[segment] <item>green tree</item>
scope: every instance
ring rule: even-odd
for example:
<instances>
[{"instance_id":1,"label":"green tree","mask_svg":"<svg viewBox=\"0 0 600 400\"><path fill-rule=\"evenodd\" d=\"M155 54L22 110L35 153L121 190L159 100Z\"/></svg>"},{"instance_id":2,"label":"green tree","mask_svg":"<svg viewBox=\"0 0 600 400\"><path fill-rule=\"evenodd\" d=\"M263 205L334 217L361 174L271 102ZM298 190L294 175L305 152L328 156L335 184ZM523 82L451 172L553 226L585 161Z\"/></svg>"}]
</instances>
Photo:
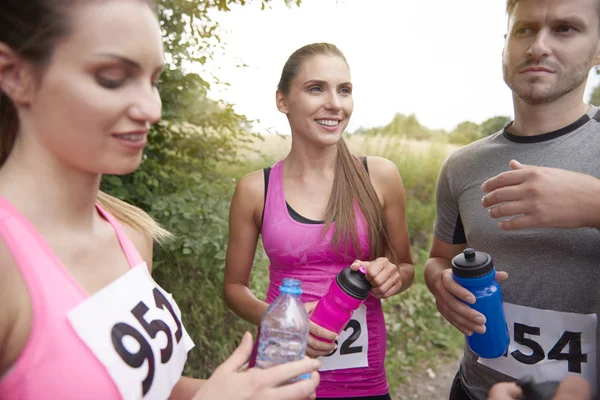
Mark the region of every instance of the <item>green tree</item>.
<instances>
[{"instance_id":1,"label":"green tree","mask_svg":"<svg viewBox=\"0 0 600 400\"><path fill-rule=\"evenodd\" d=\"M480 138L479 131L479 127L477 124L470 121L466 121L457 125L455 129L450 133L450 139L452 143L461 144L466 144L474 141Z\"/></svg>"},{"instance_id":2,"label":"green tree","mask_svg":"<svg viewBox=\"0 0 600 400\"><path fill-rule=\"evenodd\" d=\"M511 119L510 117L506 116L496 116L488 119L483 122L479 127L479 136L482 137L488 136L502 130Z\"/></svg>"}]
</instances>

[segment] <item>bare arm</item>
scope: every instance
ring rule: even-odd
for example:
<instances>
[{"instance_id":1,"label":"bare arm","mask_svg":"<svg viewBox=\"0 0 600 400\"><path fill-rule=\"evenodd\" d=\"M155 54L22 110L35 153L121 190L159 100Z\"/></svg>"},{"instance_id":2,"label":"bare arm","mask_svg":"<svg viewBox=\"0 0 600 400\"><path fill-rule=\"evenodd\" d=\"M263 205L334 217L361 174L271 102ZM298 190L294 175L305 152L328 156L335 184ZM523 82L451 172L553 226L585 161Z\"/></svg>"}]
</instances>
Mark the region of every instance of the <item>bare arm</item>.
<instances>
[{"instance_id":1,"label":"bare arm","mask_svg":"<svg viewBox=\"0 0 600 400\"><path fill-rule=\"evenodd\" d=\"M9 370L20 354L28 341L32 318L30 302L26 285L19 272L18 268L5 244L0 239L0 281L2 285L0 292L0 377L8 370Z\"/></svg>"},{"instance_id":2,"label":"bare arm","mask_svg":"<svg viewBox=\"0 0 600 400\"><path fill-rule=\"evenodd\" d=\"M434 294L436 293L434 289L443 271L451 268L451 260L465 249L469 247L467 243L455 244L449 244L442 241L434 234L428 260L426 263L424 274L426 284L429 290Z\"/></svg>"},{"instance_id":3,"label":"bare arm","mask_svg":"<svg viewBox=\"0 0 600 400\"><path fill-rule=\"evenodd\" d=\"M236 314L255 325L259 325L261 319L268 306L265 302L257 299L250 288L250 277L255 255L260 228L264 199L264 176L262 170L253 172L240 180L234 194L230 208L229 223L229 240L227 249L224 282L224 299L226 303Z\"/></svg>"}]
</instances>

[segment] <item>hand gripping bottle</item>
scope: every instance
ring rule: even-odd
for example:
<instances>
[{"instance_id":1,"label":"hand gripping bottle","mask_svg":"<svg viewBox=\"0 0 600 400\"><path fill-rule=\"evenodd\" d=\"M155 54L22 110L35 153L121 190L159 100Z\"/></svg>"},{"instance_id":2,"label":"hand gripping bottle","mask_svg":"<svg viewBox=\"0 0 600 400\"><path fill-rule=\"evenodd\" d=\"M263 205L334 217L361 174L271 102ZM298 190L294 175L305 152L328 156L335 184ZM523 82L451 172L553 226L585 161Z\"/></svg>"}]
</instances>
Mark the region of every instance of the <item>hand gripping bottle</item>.
<instances>
[{"instance_id":1,"label":"hand gripping bottle","mask_svg":"<svg viewBox=\"0 0 600 400\"><path fill-rule=\"evenodd\" d=\"M354 311L365 301L369 294L372 287L370 283L365 276L367 271L364 267L360 267L358 271L353 271L349 266L340 271L331 284L327 293L318 302L310 317L311 321L328 330L339 334L347 324L351 318ZM319 337L315 336L317 339L329 342L332 341Z\"/></svg>"},{"instance_id":2,"label":"hand gripping bottle","mask_svg":"<svg viewBox=\"0 0 600 400\"><path fill-rule=\"evenodd\" d=\"M473 294L476 300L474 304L467 305L483 314L486 319L486 332L482 334L474 332L471 336L467 336L466 340L468 345L474 353L483 358L495 358L500 357L506 353L510 340L504 312L500 285L494 280L496 272L491 256L484 252L476 251L469 247L452 259L452 268L454 280Z\"/></svg>"},{"instance_id":3,"label":"hand gripping bottle","mask_svg":"<svg viewBox=\"0 0 600 400\"><path fill-rule=\"evenodd\" d=\"M308 315L300 299L302 293L300 280L284 278L280 290L280 294L269 306L261 320L256 361L256 367L265 368L284 363L303 359L305 352L310 325ZM305 374L293 380L309 378L310 374Z\"/></svg>"}]
</instances>

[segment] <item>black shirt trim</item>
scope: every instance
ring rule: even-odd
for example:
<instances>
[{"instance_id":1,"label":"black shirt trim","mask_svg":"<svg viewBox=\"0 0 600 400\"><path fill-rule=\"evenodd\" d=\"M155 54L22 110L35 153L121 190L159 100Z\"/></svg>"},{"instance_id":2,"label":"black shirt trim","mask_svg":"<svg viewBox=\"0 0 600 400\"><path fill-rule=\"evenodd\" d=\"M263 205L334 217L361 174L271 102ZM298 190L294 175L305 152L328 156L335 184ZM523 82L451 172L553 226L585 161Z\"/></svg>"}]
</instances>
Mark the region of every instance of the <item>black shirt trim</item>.
<instances>
[{"instance_id":1,"label":"black shirt trim","mask_svg":"<svg viewBox=\"0 0 600 400\"><path fill-rule=\"evenodd\" d=\"M539 143L555 139L566 134L570 133L579 128L592 119L586 113L576 121L567 126L551 132L532 136L526 136L514 135L507 131L512 125L513 121L507 124L503 131L503 136L510 141L518 143ZM596 121L600 121L600 109L593 117Z\"/></svg>"}]
</instances>

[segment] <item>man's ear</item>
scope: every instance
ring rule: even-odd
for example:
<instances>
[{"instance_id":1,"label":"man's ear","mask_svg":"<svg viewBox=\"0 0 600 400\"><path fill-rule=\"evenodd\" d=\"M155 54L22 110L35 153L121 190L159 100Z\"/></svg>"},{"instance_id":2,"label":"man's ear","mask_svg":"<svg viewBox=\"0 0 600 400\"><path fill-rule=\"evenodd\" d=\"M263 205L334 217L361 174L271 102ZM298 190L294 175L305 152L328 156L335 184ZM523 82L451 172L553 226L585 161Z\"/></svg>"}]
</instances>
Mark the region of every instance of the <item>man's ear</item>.
<instances>
[{"instance_id":1,"label":"man's ear","mask_svg":"<svg viewBox=\"0 0 600 400\"><path fill-rule=\"evenodd\" d=\"M282 113L287 115L289 111L285 94L279 90L277 90L276 93L276 105L279 111Z\"/></svg>"},{"instance_id":2,"label":"man's ear","mask_svg":"<svg viewBox=\"0 0 600 400\"><path fill-rule=\"evenodd\" d=\"M31 67L27 66L20 56L4 43L0 42L0 90L8 96L15 105L27 105L31 100L31 95L34 82Z\"/></svg>"}]
</instances>

